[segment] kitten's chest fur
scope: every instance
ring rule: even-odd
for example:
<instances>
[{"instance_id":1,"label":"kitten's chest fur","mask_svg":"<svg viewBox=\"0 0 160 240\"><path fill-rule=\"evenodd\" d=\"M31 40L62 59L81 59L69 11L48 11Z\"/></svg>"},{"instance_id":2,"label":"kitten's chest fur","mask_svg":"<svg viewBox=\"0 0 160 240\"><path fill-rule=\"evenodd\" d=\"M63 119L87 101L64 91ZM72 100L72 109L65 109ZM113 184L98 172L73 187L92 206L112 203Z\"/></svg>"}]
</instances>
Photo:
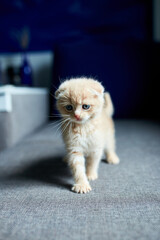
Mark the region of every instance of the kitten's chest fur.
<instances>
[{"instance_id":1,"label":"kitten's chest fur","mask_svg":"<svg viewBox=\"0 0 160 240\"><path fill-rule=\"evenodd\" d=\"M96 121L93 123L82 125L73 124L72 128L68 128L68 131L65 133L64 140L67 147L67 148L71 148L74 151L81 151L85 154L83 155L88 155L88 154L91 150L92 152L94 147L97 147L100 136L99 130L97 126L97 122Z\"/></svg>"}]
</instances>

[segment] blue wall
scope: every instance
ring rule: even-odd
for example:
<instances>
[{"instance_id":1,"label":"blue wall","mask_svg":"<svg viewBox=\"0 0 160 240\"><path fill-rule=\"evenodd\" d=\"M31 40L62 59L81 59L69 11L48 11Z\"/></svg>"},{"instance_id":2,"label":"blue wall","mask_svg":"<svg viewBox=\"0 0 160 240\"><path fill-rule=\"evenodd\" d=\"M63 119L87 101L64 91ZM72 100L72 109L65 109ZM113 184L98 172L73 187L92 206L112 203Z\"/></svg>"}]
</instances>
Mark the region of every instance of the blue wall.
<instances>
[{"instance_id":1,"label":"blue wall","mask_svg":"<svg viewBox=\"0 0 160 240\"><path fill-rule=\"evenodd\" d=\"M53 49L55 43L58 43L66 41L74 41L78 39L85 39L89 37L99 38L103 37L104 41L112 43L122 41L147 41L151 39L151 0L79 0L62 0L58 1L54 0L10 0L12 1L0 0L0 52L11 52L19 51L21 48L15 36L17 33L21 32L23 28L27 27L30 32L31 42L30 40L29 50L48 50Z\"/></svg>"}]
</instances>

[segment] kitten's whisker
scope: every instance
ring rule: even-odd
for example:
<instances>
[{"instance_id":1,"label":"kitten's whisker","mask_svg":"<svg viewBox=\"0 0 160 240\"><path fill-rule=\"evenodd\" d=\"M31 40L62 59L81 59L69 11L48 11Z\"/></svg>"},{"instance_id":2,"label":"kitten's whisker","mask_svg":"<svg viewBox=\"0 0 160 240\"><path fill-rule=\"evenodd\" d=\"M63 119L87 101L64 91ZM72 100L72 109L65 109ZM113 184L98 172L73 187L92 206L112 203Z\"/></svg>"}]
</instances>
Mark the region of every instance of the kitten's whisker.
<instances>
[{"instance_id":1,"label":"kitten's whisker","mask_svg":"<svg viewBox=\"0 0 160 240\"><path fill-rule=\"evenodd\" d=\"M60 120L56 120L56 121L49 123L49 125L55 125L55 126L60 123Z\"/></svg>"},{"instance_id":2,"label":"kitten's whisker","mask_svg":"<svg viewBox=\"0 0 160 240\"><path fill-rule=\"evenodd\" d=\"M69 117L69 115L57 115L56 118L57 116L63 118Z\"/></svg>"},{"instance_id":3,"label":"kitten's whisker","mask_svg":"<svg viewBox=\"0 0 160 240\"><path fill-rule=\"evenodd\" d=\"M70 127L71 122L69 121L65 129L64 128L64 133L68 127Z\"/></svg>"},{"instance_id":4,"label":"kitten's whisker","mask_svg":"<svg viewBox=\"0 0 160 240\"><path fill-rule=\"evenodd\" d=\"M64 129L62 125L62 134L65 132L70 123L70 119L69 118L68 122L64 127Z\"/></svg>"},{"instance_id":5,"label":"kitten's whisker","mask_svg":"<svg viewBox=\"0 0 160 240\"><path fill-rule=\"evenodd\" d=\"M61 135L61 131L59 131L62 127L63 124L62 122L62 125L58 126L58 127L55 132L54 134L55 134L56 136L57 132L60 132Z\"/></svg>"},{"instance_id":6,"label":"kitten's whisker","mask_svg":"<svg viewBox=\"0 0 160 240\"><path fill-rule=\"evenodd\" d=\"M71 139L71 135L72 125L72 121L69 128L69 136Z\"/></svg>"},{"instance_id":7,"label":"kitten's whisker","mask_svg":"<svg viewBox=\"0 0 160 240\"><path fill-rule=\"evenodd\" d=\"M60 85L62 83L59 75L58 77L58 81L59 79Z\"/></svg>"},{"instance_id":8,"label":"kitten's whisker","mask_svg":"<svg viewBox=\"0 0 160 240\"><path fill-rule=\"evenodd\" d=\"M56 125L57 127L60 126L66 122L64 120L60 120L56 122L58 122Z\"/></svg>"},{"instance_id":9,"label":"kitten's whisker","mask_svg":"<svg viewBox=\"0 0 160 240\"><path fill-rule=\"evenodd\" d=\"M61 124L63 120L61 119L59 120L54 121L56 122L50 123L50 125L54 125L54 127L56 127L60 125Z\"/></svg>"},{"instance_id":10,"label":"kitten's whisker","mask_svg":"<svg viewBox=\"0 0 160 240\"><path fill-rule=\"evenodd\" d=\"M58 124L53 123L49 125L53 128L51 129L54 129L60 126L60 123Z\"/></svg>"},{"instance_id":11,"label":"kitten's whisker","mask_svg":"<svg viewBox=\"0 0 160 240\"><path fill-rule=\"evenodd\" d=\"M66 119L70 119L69 116L70 115L67 115L62 118L62 116L50 116L53 117L58 117L56 118L60 117L60 119L58 121L57 119L55 123L62 122L66 120Z\"/></svg>"},{"instance_id":12,"label":"kitten's whisker","mask_svg":"<svg viewBox=\"0 0 160 240\"><path fill-rule=\"evenodd\" d=\"M58 89L53 83L52 85L57 91Z\"/></svg>"},{"instance_id":13,"label":"kitten's whisker","mask_svg":"<svg viewBox=\"0 0 160 240\"><path fill-rule=\"evenodd\" d=\"M54 118L60 118L58 119L62 120L62 116L49 116L47 117ZM65 116L63 117L65 118L69 116L67 115Z\"/></svg>"},{"instance_id":14,"label":"kitten's whisker","mask_svg":"<svg viewBox=\"0 0 160 240\"><path fill-rule=\"evenodd\" d=\"M55 133L57 133L57 132L63 125L63 124L67 123L65 122L71 120L68 118L66 119L61 120L61 122L56 126L58 127Z\"/></svg>"},{"instance_id":15,"label":"kitten's whisker","mask_svg":"<svg viewBox=\"0 0 160 240\"><path fill-rule=\"evenodd\" d=\"M59 130L63 124L64 123L60 123L60 124L56 126L56 130L54 134L56 135Z\"/></svg>"},{"instance_id":16,"label":"kitten's whisker","mask_svg":"<svg viewBox=\"0 0 160 240\"><path fill-rule=\"evenodd\" d=\"M52 116L58 116L63 117L68 116L69 118L69 115L67 114L52 114Z\"/></svg>"},{"instance_id":17,"label":"kitten's whisker","mask_svg":"<svg viewBox=\"0 0 160 240\"><path fill-rule=\"evenodd\" d=\"M49 93L54 99L55 97L52 93Z\"/></svg>"}]
</instances>

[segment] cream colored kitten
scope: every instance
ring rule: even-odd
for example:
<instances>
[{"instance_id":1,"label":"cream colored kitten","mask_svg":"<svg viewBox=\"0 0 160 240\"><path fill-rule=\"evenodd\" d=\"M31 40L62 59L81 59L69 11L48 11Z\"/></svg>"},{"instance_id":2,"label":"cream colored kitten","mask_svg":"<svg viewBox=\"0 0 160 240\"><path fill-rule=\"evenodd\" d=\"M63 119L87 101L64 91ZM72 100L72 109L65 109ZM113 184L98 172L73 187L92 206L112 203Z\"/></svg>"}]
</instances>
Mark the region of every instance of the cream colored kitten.
<instances>
[{"instance_id":1,"label":"cream colored kitten","mask_svg":"<svg viewBox=\"0 0 160 240\"><path fill-rule=\"evenodd\" d=\"M90 191L91 187L88 180L94 180L98 178L98 166L104 152L108 163L117 164L119 163L119 159L115 152L115 148L114 125L112 119L113 107L109 93L104 93L104 87L97 81L93 79L81 78L67 80L61 84L58 90L56 91L55 96L57 100L57 108L61 114L62 118L64 119L62 129L62 133L66 148L68 154L66 158L74 177L75 183L72 190L78 193L85 193Z\"/></svg>"}]
</instances>

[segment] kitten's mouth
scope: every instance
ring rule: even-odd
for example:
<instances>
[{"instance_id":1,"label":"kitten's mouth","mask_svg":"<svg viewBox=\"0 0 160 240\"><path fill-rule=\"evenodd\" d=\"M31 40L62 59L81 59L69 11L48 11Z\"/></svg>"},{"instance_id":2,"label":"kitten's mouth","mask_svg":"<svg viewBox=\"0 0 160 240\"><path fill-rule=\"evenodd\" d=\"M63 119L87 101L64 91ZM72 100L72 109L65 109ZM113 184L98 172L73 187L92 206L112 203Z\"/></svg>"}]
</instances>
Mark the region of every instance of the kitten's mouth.
<instances>
[{"instance_id":1,"label":"kitten's mouth","mask_svg":"<svg viewBox=\"0 0 160 240\"><path fill-rule=\"evenodd\" d=\"M79 120L75 119L74 118L73 122L78 123L82 123L84 121L81 119L77 119Z\"/></svg>"},{"instance_id":2,"label":"kitten's mouth","mask_svg":"<svg viewBox=\"0 0 160 240\"><path fill-rule=\"evenodd\" d=\"M86 119L73 119L72 122L79 124L83 124L88 120Z\"/></svg>"},{"instance_id":3,"label":"kitten's mouth","mask_svg":"<svg viewBox=\"0 0 160 240\"><path fill-rule=\"evenodd\" d=\"M81 122L83 120L81 119L76 119L77 122Z\"/></svg>"}]
</instances>

